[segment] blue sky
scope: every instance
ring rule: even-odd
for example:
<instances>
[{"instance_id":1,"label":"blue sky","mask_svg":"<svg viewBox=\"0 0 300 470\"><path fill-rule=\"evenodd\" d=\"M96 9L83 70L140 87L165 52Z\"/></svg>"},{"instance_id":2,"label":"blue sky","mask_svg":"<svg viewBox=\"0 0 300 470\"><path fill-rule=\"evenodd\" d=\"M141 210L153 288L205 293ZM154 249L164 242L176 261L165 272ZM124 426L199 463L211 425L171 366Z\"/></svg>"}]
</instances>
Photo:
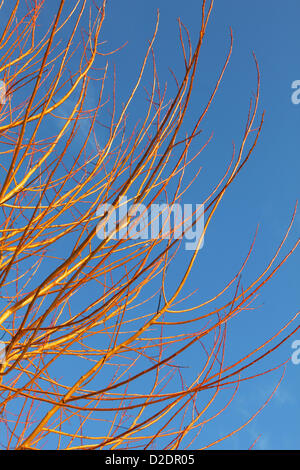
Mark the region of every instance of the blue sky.
<instances>
[{"instance_id":1,"label":"blue sky","mask_svg":"<svg viewBox=\"0 0 300 470\"><path fill-rule=\"evenodd\" d=\"M242 281L245 286L265 268L279 244L289 224L299 192L299 177L300 173L299 152L300 105L291 104L292 82L300 78L299 35L299 0L290 0L284 4L278 0L272 2L225 0L216 0L207 30L206 37L201 54L190 108L184 127L189 129L207 101L226 57L230 43L229 28L233 30L233 51L230 62L214 101L202 125L203 137L192 146L192 152L213 132L213 140L201 156L202 173L188 196L189 202L200 203L208 191L223 173L231 156L233 140L238 146L244 129L251 95L256 89L256 70L252 52L256 54L261 74L261 85L258 118L265 109L265 120L262 132L254 154L226 195L206 235L204 246L192 271L188 291L199 288L197 300L206 299L224 286L224 282L235 275L248 251L258 224L259 230L255 247ZM103 49L112 50L127 42L126 46L110 58L110 71L115 63L117 80L117 101L119 105L126 100L136 79L156 22L156 10L160 10L159 29L154 49L160 82L168 81L170 97L175 89L169 67L181 78L183 71L183 63L179 45L177 17L189 28L194 45L197 39L201 20L201 2L197 0L180 1L176 0L108 0L107 17L102 30L102 39L107 41ZM272 335L299 310L299 249L282 269L262 291L256 303L258 310L246 312L238 319L233 320L229 328L228 362L246 353ZM298 427L300 412L298 393L300 382L300 367L289 362L285 377L271 403L242 431L215 447L222 449L247 449L260 436L255 449L300 449L300 437ZM279 380L281 373L277 371L254 381L242 385L236 399L224 415L207 427L201 435L199 446L205 445L240 425L264 403ZM129 125L139 119L145 107L145 95L142 91L137 94L129 118ZM278 364L291 356L291 339L264 364ZM299 235L300 219L298 214L294 226L283 253L287 253ZM197 358L191 354L185 360L192 371L197 369ZM169 285L176 282L176 270L170 271ZM147 68L144 84L150 85L151 75ZM58 1L49 2L49 10L56 11ZM46 26L47 16L45 11L41 18ZM300 333L293 339L300 339Z\"/></svg>"},{"instance_id":2,"label":"blue sky","mask_svg":"<svg viewBox=\"0 0 300 470\"><path fill-rule=\"evenodd\" d=\"M201 160L204 170L190 196L192 200L205 190L206 179L211 182L221 174L231 154L233 140L238 143L243 131L251 93L256 89L256 73L252 50L257 58L261 74L261 84L259 113L266 111L264 126L254 156L226 196L206 236L205 245L199 257L200 271L197 265L191 276L191 285L199 286L199 275L205 299L217 287L221 287L225 279L234 274L251 243L257 224L259 229L256 245L244 278L245 284L264 268L278 245L289 223L299 192L299 143L300 107L291 103L291 83L300 78L300 65L298 41L300 4L295 0L283 3L278 0L272 2L227 0L215 2L199 64L199 68L187 125L203 106L222 66L229 46L229 27L232 27L234 40L232 57L221 86L202 127L207 137L213 130L214 138ZM182 72L182 58L179 52L177 18L180 17L191 33L192 39L196 40L199 27L201 2L196 0L185 2L174 0L129 1L111 0L108 5L106 22L104 26L103 35L113 49L128 40L127 46L113 57L116 66L119 99L125 100L137 73L155 24L156 10L160 9L160 26L155 47L157 66L161 82L173 82L167 68L171 67L177 73ZM267 287L262 291L257 303L263 306L231 323L229 354L247 351L252 344L259 344L299 310L299 249ZM300 381L300 367L289 363L284 380L272 401L247 428L217 447L241 449L246 448L260 435L256 448L271 449L300 449L298 426L300 411L298 396ZM223 418L211 425L203 435L204 442L229 430L230 425L239 425L262 404L273 389L280 376L277 372L241 387L238 397ZM273 357L273 363L279 363L290 356L292 341L288 341ZM285 253L299 235L300 220L298 214Z\"/></svg>"}]
</instances>

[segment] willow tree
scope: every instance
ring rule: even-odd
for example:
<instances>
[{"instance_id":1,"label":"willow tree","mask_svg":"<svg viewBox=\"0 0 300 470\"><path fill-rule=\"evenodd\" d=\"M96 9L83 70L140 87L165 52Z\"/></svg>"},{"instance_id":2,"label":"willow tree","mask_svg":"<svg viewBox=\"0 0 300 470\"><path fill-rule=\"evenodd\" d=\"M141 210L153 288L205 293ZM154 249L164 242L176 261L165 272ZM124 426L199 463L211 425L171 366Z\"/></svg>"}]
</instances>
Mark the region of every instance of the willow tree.
<instances>
[{"instance_id":1,"label":"willow tree","mask_svg":"<svg viewBox=\"0 0 300 470\"><path fill-rule=\"evenodd\" d=\"M62 0L49 28L45 29L39 17L47 2L36 0L28 5L18 1L14 5L1 3L7 23L2 22L0 67L2 88L0 123L1 143L0 235L1 331L4 348L1 367L1 445L7 449L62 448L66 449L185 448L207 448L229 436L219 436L209 445L202 442L200 431L233 403L240 381L259 375L250 371L299 328L295 323L292 331L286 329L297 317L291 318L283 328L246 356L228 364L224 357L228 321L250 308L259 290L268 282L297 246L283 257L281 251L293 222L295 213L278 249L264 271L247 286L241 286L240 277L247 264L254 242L234 278L224 280L224 287L209 298L201 291L189 299L182 295L189 283L192 266L197 267L200 246L217 209L222 210L222 199L252 156L263 125L263 115L257 117L260 78L257 61L257 87L240 140L221 180L211 182L211 190L203 202L205 210L199 215L206 220L196 249L185 252L183 264L184 234L178 238L173 227L168 238L162 236L146 239L129 236L136 229L141 217L124 216L103 238L99 235L126 197L130 204L143 204L147 211L161 199L170 205L180 203L186 191L199 178L200 164L193 178L185 184L185 170L198 161L209 141L198 144L198 151L190 156L191 145L199 136L200 126L216 94L229 61L232 44L205 106L199 113L188 132L182 132L196 75L197 65L213 3L203 0L198 41L193 45L188 30L180 21L178 46L183 54L181 76L176 79L177 89L171 101L166 102L165 90L160 87L154 52L159 17L138 75L122 109L116 101L115 80L111 99L107 95L105 85L113 77L109 64L112 52L105 51L101 32L107 5L79 0L72 5ZM147 66L152 66L152 85L147 91L144 113L133 127L126 122ZM200 362L186 378L178 361L197 346ZM170 269L177 271L177 282L167 286ZM222 393L229 385L233 391L230 398ZM116 237L117 233L125 229L128 237ZM246 425L253 415L237 429L232 429L230 435ZM94 99L92 107L89 99L91 86ZM225 397L221 407L216 397ZM189 228L197 222L190 218ZM267 371L262 365L260 375ZM108 207L101 213L99 207Z\"/></svg>"}]
</instances>

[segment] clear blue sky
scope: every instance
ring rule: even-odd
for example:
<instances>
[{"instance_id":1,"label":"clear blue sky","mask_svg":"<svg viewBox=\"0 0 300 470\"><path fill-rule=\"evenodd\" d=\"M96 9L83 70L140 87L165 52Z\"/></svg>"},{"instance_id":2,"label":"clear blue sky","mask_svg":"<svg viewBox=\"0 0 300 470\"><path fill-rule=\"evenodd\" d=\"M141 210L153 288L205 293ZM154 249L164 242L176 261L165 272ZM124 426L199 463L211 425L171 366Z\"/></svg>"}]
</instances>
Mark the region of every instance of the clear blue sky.
<instances>
[{"instance_id":1,"label":"clear blue sky","mask_svg":"<svg viewBox=\"0 0 300 470\"><path fill-rule=\"evenodd\" d=\"M205 194L205 179L212 181L221 174L231 154L232 139L238 143L244 128L250 97L256 86L256 73L252 52L256 54L261 74L260 112L266 111L265 123L254 156L227 195L207 234L204 247L199 257L201 264L193 272L191 285L202 289L205 299L230 276L234 275L251 242L257 224L260 225L256 246L244 279L245 284L264 268L277 247L290 220L294 205L300 194L299 187L300 165L299 148L300 107L291 103L291 83L300 78L299 37L299 20L300 6L298 0L265 2L258 0L239 2L235 0L216 1L209 24L205 43L200 60L198 74L189 115L192 123L204 103L222 65L229 46L229 26L233 31L234 41L232 57L221 87L202 127L206 136L214 131L214 139L202 158L204 171L190 197L199 203L199 194ZM119 99L126 100L154 28L157 7L160 11L160 26L155 48L157 65L161 82L172 81L168 71L168 66L180 74L182 67L181 56L178 52L178 34L177 17L181 19L189 29L193 39L197 38L200 19L200 1L158 0L145 1L133 0L111 0L108 5L106 23L102 34L113 49L128 40L127 46L112 59L116 65ZM255 311L250 311L231 324L229 354L249 351L251 345L259 344L288 320L299 308L299 249L270 285L263 290L257 303L263 306ZM300 418L299 390L300 380L300 367L289 363L284 381L272 401L248 427L217 447L241 449L248 448L261 433L256 449L300 449L300 438L298 425ZM273 373L243 386L231 408L203 434L203 444L217 435L223 435L234 425L239 425L260 406L274 387L281 374ZM291 340L273 356L273 364L279 363L291 355ZM287 248L299 237L300 219L298 214ZM191 358L191 367L197 367L196 361Z\"/></svg>"},{"instance_id":2,"label":"clear blue sky","mask_svg":"<svg viewBox=\"0 0 300 470\"><path fill-rule=\"evenodd\" d=\"M205 43L200 57L199 68L188 119L185 124L187 129L204 105L215 82L229 48L229 27L232 27L234 40L232 58L214 102L202 126L204 138L214 133L213 140L200 159L203 171L189 196L191 202L202 203L202 197L224 171L231 155L233 139L238 146L244 128L251 94L256 88L256 70L251 51L256 54L261 74L261 91L258 117L265 109L265 124L254 155L226 196L207 233L204 246L199 255L199 261L192 272L189 291L200 287L200 299L205 299L224 286L224 282L235 275L248 251L258 223L259 229L256 245L243 280L244 286L265 268L287 229L299 192L300 161L299 156L300 107L291 103L291 83L300 78L299 35L299 21L300 5L298 0L263 2L259 0L244 1L230 0L216 0L207 31ZM101 36L107 42L107 49L114 49L127 42L127 46L109 59L116 66L117 84L117 100L125 102L135 80L155 26L156 10L160 9L160 24L155 48L157 67L161 83L170 82L170 91L174 89L168 67L172 68L179 77L183 70L182 56L179 50L177 17L181 19L190 31L194 43L197 38L201 19L201 0L143 0L109 0L107 8L107 16ZM262 290L256 305L262 305L255 311L246 312L230 326L230 342L227 353L228 362L258 345L281 327L300 308L299 281L299 266L300 254L299 249L267 287ZM215 448L247 449L260 434L256 449L300 449L299 421L300 417L299 391L300 381L300 368L289 362L284 380L272 401L248 427ZM255 381L242 385L236 399L226 413L203 432L199 444L204 445L243 423L267 398L280 378L280 372L276 372ZM289 357L292 351L290 339L273 357L272 364L280 363ZM133 122L140 117L139 112L144 109L144 94L140 93L130 116ZM291 247L299 235L300 219L298 214L284 253ZM188 359L190 368L197 368L197 359L191 355ZM50 1L48 9L55 11L59 3ZM146 83L150 83L151 76L146 74ZM300 339L300 334L293 339ZM45 12L42 17L46 21Z\"/></svg>"}]
</instances>

